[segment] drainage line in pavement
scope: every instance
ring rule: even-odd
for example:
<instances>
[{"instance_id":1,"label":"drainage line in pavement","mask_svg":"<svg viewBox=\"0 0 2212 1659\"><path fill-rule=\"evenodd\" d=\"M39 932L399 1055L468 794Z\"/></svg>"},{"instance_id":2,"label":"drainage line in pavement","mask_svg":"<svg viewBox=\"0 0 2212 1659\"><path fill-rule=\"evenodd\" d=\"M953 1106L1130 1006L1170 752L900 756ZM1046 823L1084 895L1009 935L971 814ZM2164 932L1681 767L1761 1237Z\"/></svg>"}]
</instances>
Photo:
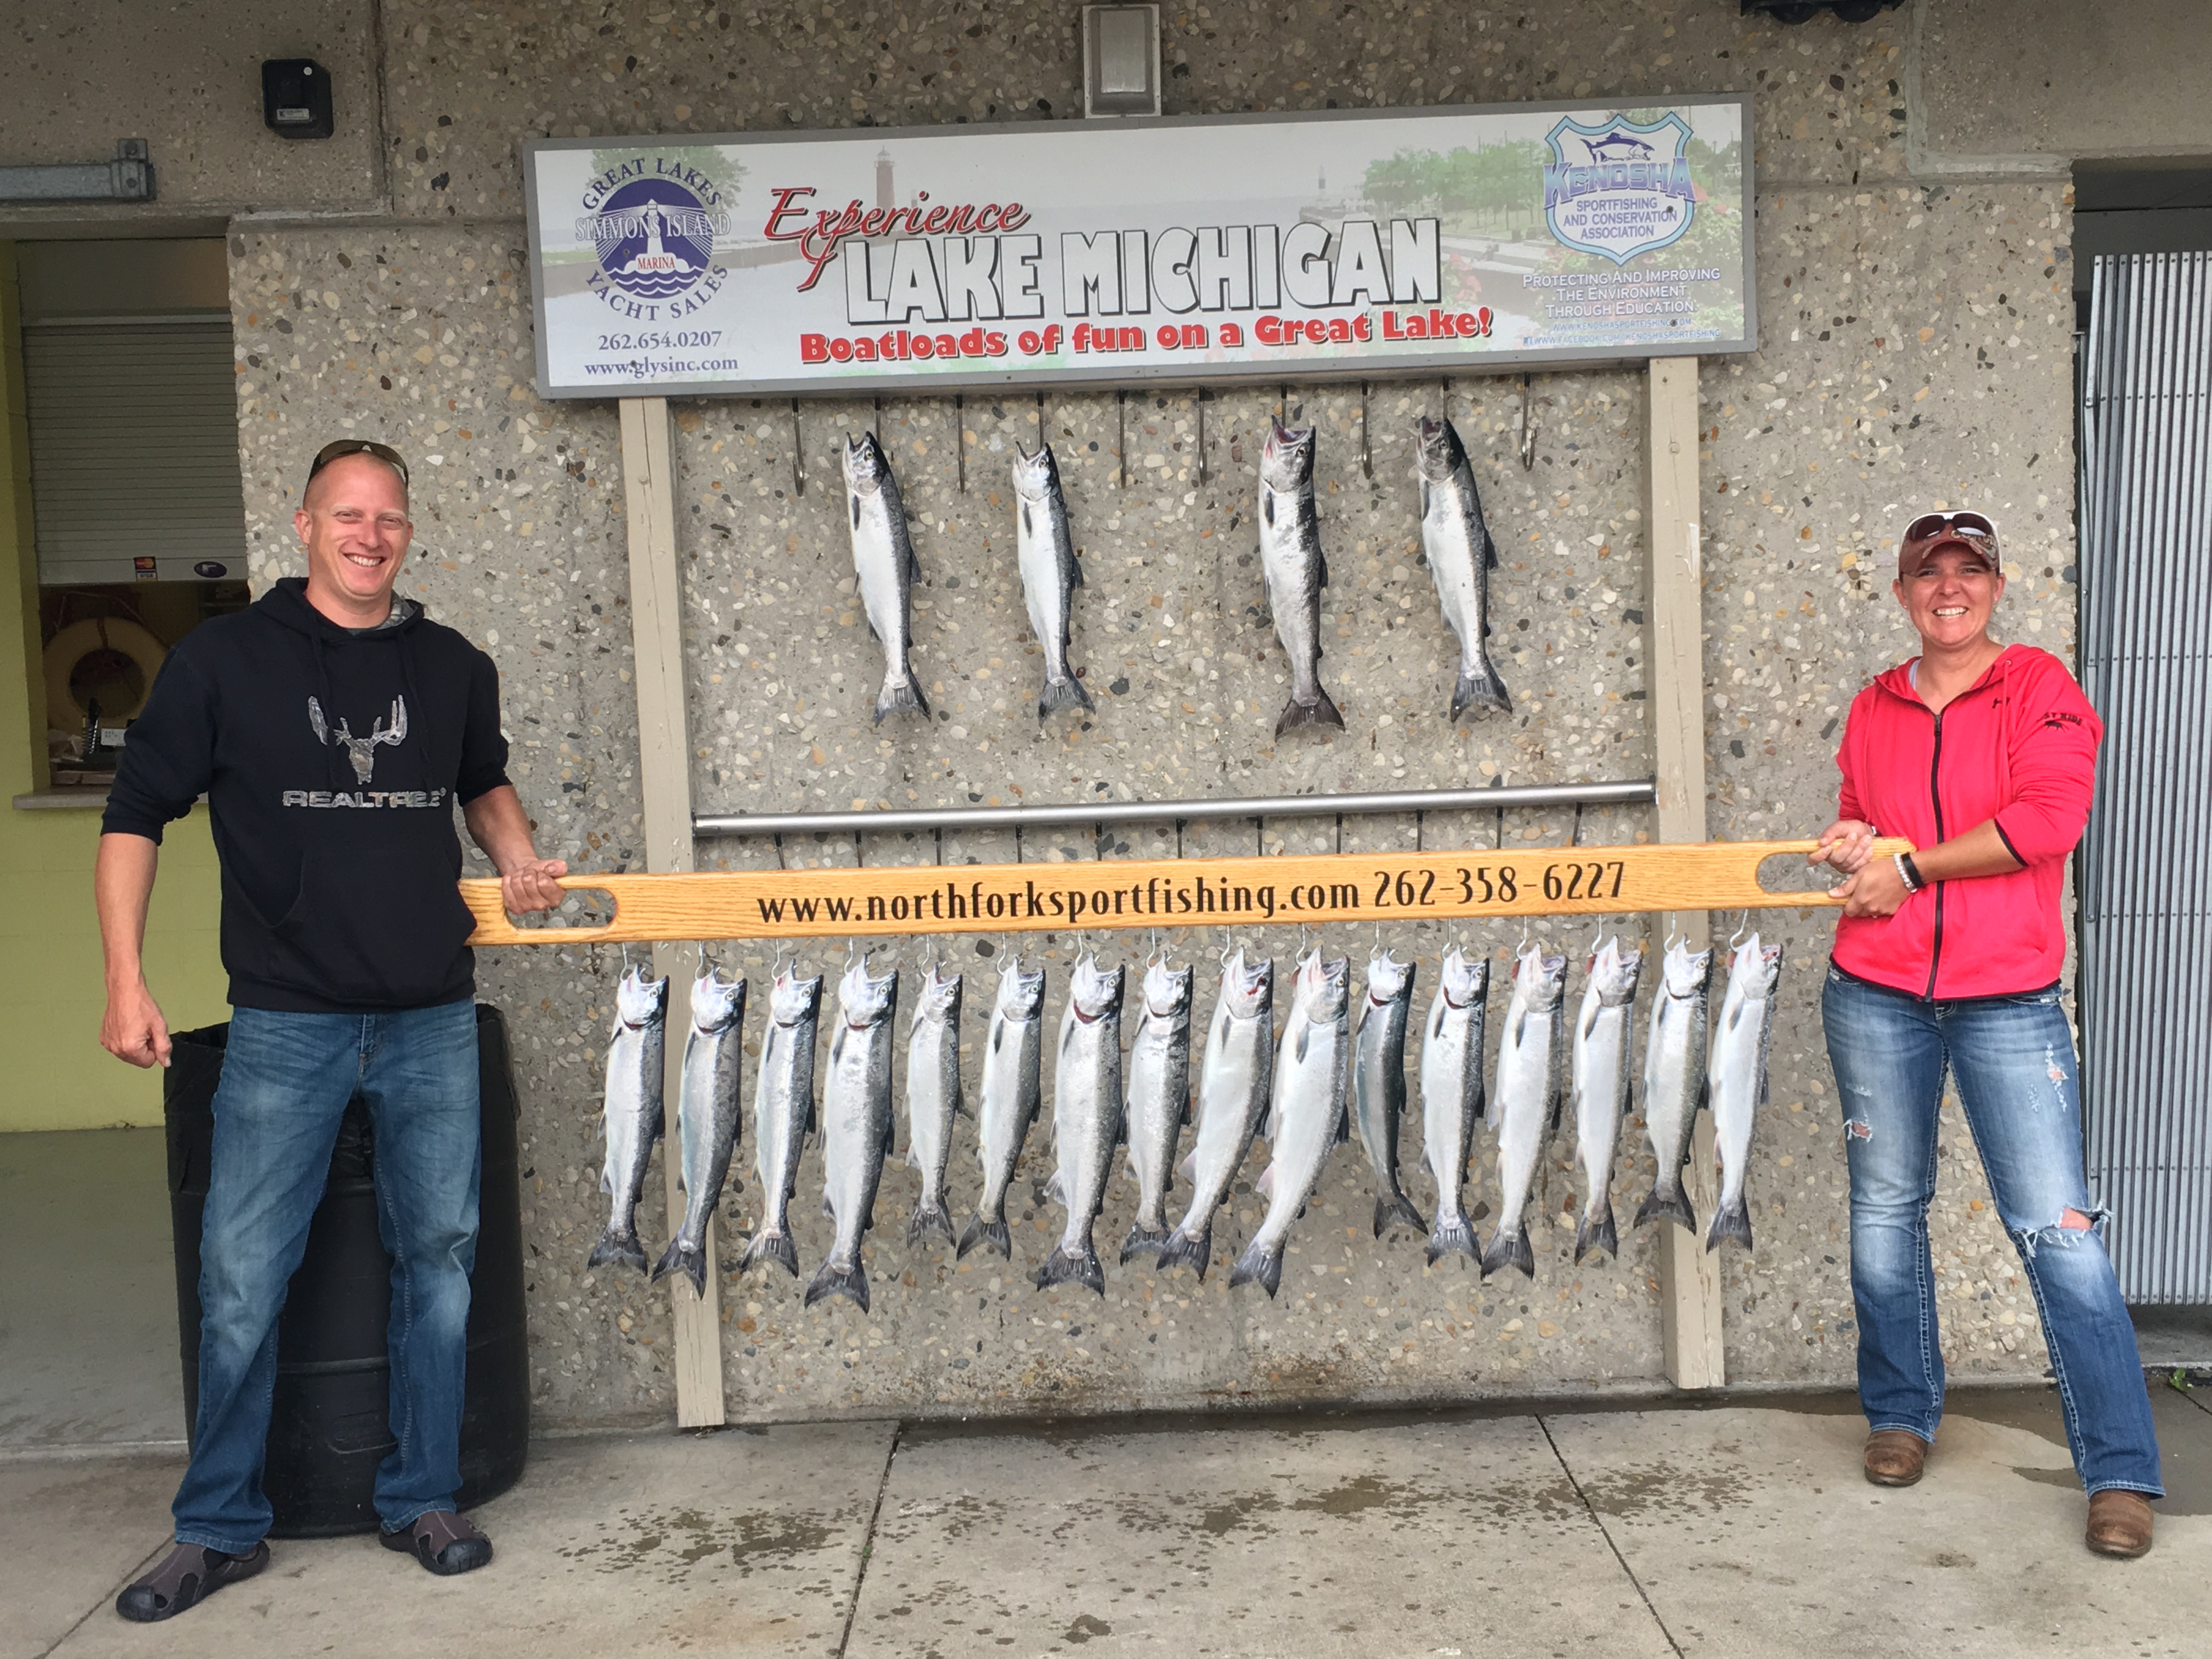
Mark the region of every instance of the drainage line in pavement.
<instances>
[{"instance_id":1,"label":"drainage line in pavement","mask_svg":"<svg viewBox=\"0 0 2212 1659\"><path fill-rule=\"evenodd\" d=\"M896 1425L864 1537L853 1591L842 1631L833 1659L844 1659L865 1583L883 1501L905 1425L902 1419Z\"/></svg>"},{"instance_id":2,"label":"drainage line in pavement","mask_svg":"<svg viewBox=\"0 0 2212 1659\"><path fill-rule=\"evenodd\" d=\"M1540 1414L1534 1419L1577 1497L1601 1533L1677 1659L1685 1659L1684 1652L1610 1534L1604 1522L1589 1500L1573 1471L1559 1450L1545 1419Z\"/></svg>"}]
</instances>

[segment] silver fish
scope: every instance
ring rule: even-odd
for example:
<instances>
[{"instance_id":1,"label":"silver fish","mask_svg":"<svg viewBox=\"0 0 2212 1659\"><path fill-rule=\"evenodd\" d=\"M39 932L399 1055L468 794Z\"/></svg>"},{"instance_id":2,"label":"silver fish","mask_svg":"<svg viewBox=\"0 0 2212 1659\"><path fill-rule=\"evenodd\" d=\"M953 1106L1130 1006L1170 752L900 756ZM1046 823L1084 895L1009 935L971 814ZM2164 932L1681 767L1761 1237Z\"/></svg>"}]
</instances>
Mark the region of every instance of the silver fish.
<instances>
[{"instance_id":1,"label":"silver fish","mask_svg":"<svg viewBox=\"0 0 2212 1659\"><path fill-rule=\"evenodd\" d=\"M1479 1263L1480 1257L1473 1223L1463 1207L1462 1194L1476 1117L1483 1112L1485 1099L1483 1068L1490 963L1486 957L1469 960L1455 946L1443 957L1439 986L1428 1015L1420 1061L1424 1119L1424 1157L1437 1188L1437 1217L1426 1253L1431 1266L1448 1254L1459 1253Z\"/></svg>"},{"instance_id":2,"label":"silver fish","mask_svg":"<svg viewBox=\"0 0 2212 1659\"><path fill-rule=\"evenodd\" d=\"M691 991L690 1021L680 1073L678 1110L682 1184L688 1200L683 1222L652 1273L655 1281L673 1269L684 1271L702 1295L706 1273L705 1233L720 1196L742 1121L743 1024L749 988L746 980L725 981L711 963L696 979Z\"/></svg>"},{"instance_id":3,"label":"silver fish","mask_svg":"<svg viewBox=\"0 0 2212 1659\"><path fill-rule=\"evenodd\" d=\"M1766 1101L1770 1041L1783 945L1764 945L1755 931L1733 955L1721 1012L1713 1033L1708 1063L1708 1092L1722 1175L1722 1190L1706 1240L1709 1251L1728 1238L1753 1249L1745 1188L1755 1113Z\"/></svg>"},{"instance_id":4,"label":"silver fish","mask_svg":"<svg viewBox=\"0 0 2212 1659\"><path fill-rule=\"evenodd\" d=\"M1349 1139L1345 1097L1351 1056L1348 963L1344 958L1325 963L1317 949L1299 963L1274 1071L1271 1120L1271 1161L1255 1188L1270 1199L1267 1214L1232 1272L1231 1286L1258 1282L1272 1298L1277 1293L1288 1233L1318 1182L1334 1147Z\"/></svg>"},{"instance_id":5,"label":"silver fish","mask_svg":"<svg viewBox=\"0 0 2212 1659\"><path fill-rule=\"evenodd\" d=\"M1160 1248L1157 1266L1161 1272L1178 1264L1194 1267L1201 1281L1210 1263L1212 1221L1245 1158L1270 1100L1275 1047L1273 1013L1273 963L1266 958L1249 965L1240 948L1224 963L1220 992L1202 1058L1194 1145L1180 1169L1194 1189L1186 1216Z\"/></svg>"},{"instance_id":6,"label":"silver fish","mask_svg":"<svg viewBox=\"0 0 2212 1659\"><path fill-rule=\"evenodd\" d=\"M1172 1180L1181 1127L1188 1115L1190 1020L1194 969L1176 969L1164 960L1151 963L1140 985L1140 1010L1127 1054L1127 1129L1130 1167L1139 1184L1139 1200L1133 1224L1121 1252L1122 1263L1141 1251L1158 1252L1169 1236L1164 1208Z\"/></svg>"},{"instance_id":7,"label":"silver fish","mask_svg":"<svg viewBox=\"0 0 2212 1659\"><path fill-rule=\"evenodd\" d=\"M825 1212L836 1223L835 1242L804 1294L808 1307L831 1295L842 1295L867 1310L870 1291L860 1253L862 1239L873 1224L872 1210L884 1164L893 1139L892 1059L898 980L896 970L878 979L870 977L864 955L841 981L836 1029L832 1038L822 1102Z\"/></svg>"},{"instance_id":8,"label":"silver fish","mask_svg":"<svg viewBox=\"0 0 2212 1659\"><path fill-rule=\"evenodd\" d=\"M605 1085L604 1114L607 1146L600 1190L611 1197L611 1218L588 1255L587 1268L620 1261L644 1272L648 1264L635 1228L635 1210L643 1190L653 1146L663 1136L665 1029L669 987L665 977L648 981L641 968L626 969L618 984Z\"/></svg>"},{"instance_id":9,"label":"silver fish","mask_svg":"<svg viewBox=\"0 0 2212 1659\"><path fill-rule=\"evenodd\" d=\"M1070 1281L1082 1283L1103 1296L1103 1273L1091 1237L1123 1127L1122 1058L1120 1029L1126 969L1101 970L1087 953L1074 966L1056 1048L1054 1118L1056 1167L1047 1196L1066 1208L1067 1218L1060 1241L1034 1277L1040 1289Z\"/></svg>"},{"instance_id":10,"label":"silver fish","mask_svg":"<svg viewBox=\"0 0 2212 1659\"><path fill-rule=\"evenodd\" d=\"M1451 716L1455 724L1472 710L1510 709L1511 698L1486 655L1486 637L1490 633L1489 574L1498 563L1465 451L1452 423L1423 417L1417 423L1416 462L1420 489L1422 542L1446 622L1460 643L1461 659L1451 703Z\"/></svg>"},{"instance_id":11,"label":"silver fish","mask_svg":"<svg viewBox=\"0 0 2212 1659\"><path fill-rule=\"evenodd\" d=\"M888 458L870 432L847 440L843 453L851 544L860 594L871 630L884 648L885 676L873 707L876 723L893 710L918 710L926 716L931 712L927 700L910 668L912 586L921 575L912 545L899 488Z\"/></svg>"},{"instance_id":12,"label":"silver fish","mask_svg":"<svg viewBox=\"0 0 2212 1659\"><path fill-rule=\"evenodd\" d=\"M1499 1224L1483 1256L1485 1277L1511 1265L1534 1278L1534 1252L1527 1237L1525 1210L1543 1151L1555 1127L1559 1106L1565 957L1544 955L1540 945L1520 951L1498 1057L1496 1089L1489 1102L1489 1116L1498 1134L1501 1200Z\"/></svg>"},{"instance_id":13,"label":"silver fish","mask_svg":"<svg viewBox=\"0 0 2212 1659\"><path fill-rule=\"evenodd\" d=\"M947 976L933 965L922 977L910 1028L907 1073L907 1094L909 1118L908 1164L921 1173L921 1191L908 1227L909 1245L930 1231L940 1233L949 1243L954 1237L946 1203L945 1176L951 1148L953 1120L963 1106L959 1049L963 981L958 974Z\"/></svg>"},{"instance_id":14,"label":"silver fish","mask_svg":"<svg viewBox=\"0 0 2212 1659\"><path fill-rule=\"evenodd\" d=\"M1623 953L1617 937L1605 942L1589 961L1587 988L1574 1032L1571 1074L1578 1159L1588 1188L1575 1242L1575 1261L1592 1248L1618 1255L1617 1229L1609 1196L1620 1122L1629 1111L1634 1002L1643 961L1642 951Z\"/></svg>"},{"instance_id":15,"label":"silver fish","mask_svg":"<svg viewBox=\"0 0 2212 1659\"><path fill-rule=\"evenodd\" d=\"M1321 643L1321 592L1329 580L1321 544L1314 490L1315 428L1290 429L1273 420L1260 459L1260 551L1274 625L1291 674L1291 691L1276 726L1277 736L1300 726L1344 727L1342 717L1318 678Z\"/></svg>"},{"instance_id":16,"label":"silver fish","mask_svg":"<svg viewBox=\"0 0 2212 1659\"><path fill-rule=\"evenodd\" d=\"M1406 1106L1405 1045L1416 975L1415 964L1396 963L1386 951L1370 958L1352 1068L1352 1115L1376 1178L1374 1233L1379 1238L1391 1223L1402 1220L1425 1233L1428 1226L1402 1190L1399 1172L1399 1145Z\"/></svg>"},{"instance_id":17,"label":"silver fish","mask_svg":"<svg viewBox=\"0 0 2212 1659\"><path fill-rule=\"evenodd\" d=\"M1711 950L1692 953L1680 939L1670 944L1662 963L1661 981L1652 1002L1644 1066L1644 1109L1647 1134L1658 1170L1653 1190L1640 1204L1635 1221L1639 1227L1655 1217L1668 1217L1694 1232L1698 1224L1680 1178L1690 1153L1695 1116L1705 1100L1709 1024L1709 991L1714 957Z\"/></svg>"},{"instance_id":18,"label":"silver fish","mask_svg":"<svg viewBox=\"0 0 2212 1659\"><path fill-rule=\"evenodd\" d=\"M816 1127L815 1073L817 1025L824 981L821 975L799 980L793 968L785 968L773 979L755 1091L756 1164L762 1195L762 1218L740 1260L740 1270L772 1261L796 1278L799 1260L787 1216L802 1149Z\"/></svg>"},{"instance_id":19,"label":"silver fish","mask_svg":"<svg viewBox=\"0 0 2212 1659\"><path fill-rule=\"evenodd\" d=\"M1025 453L1017 442L1012 472L1018 526L1018 561L1030 620L1044 659L1044 681L1036 708L1041 721L1053 711L1072 708L1093 709L1093 701L1067 663L1074 589L1084 585L1082 568L1072 545L1066 504L1054 452L1042 441L1034 454Z\"/></svg>"},{"instance_id":20,"label":"silver fish","mask_svg":"<svg viewBox=\"0 0 2212 1659\"><path fill-rule=\"evenodd\" d=\"M988 1024L981 1073L978 1124L983 1182L977 1211L961 1236L956 1254L962 1258L979 1242L986 1242L1011 1260L1011 1236L1005 1215L1006 1198L1028 1132L1041 1110L1041 1036L1047 977L1044 971L1025 972L1017 955L1001 970L995 1003Z\"/></svg>"}]
</instances>

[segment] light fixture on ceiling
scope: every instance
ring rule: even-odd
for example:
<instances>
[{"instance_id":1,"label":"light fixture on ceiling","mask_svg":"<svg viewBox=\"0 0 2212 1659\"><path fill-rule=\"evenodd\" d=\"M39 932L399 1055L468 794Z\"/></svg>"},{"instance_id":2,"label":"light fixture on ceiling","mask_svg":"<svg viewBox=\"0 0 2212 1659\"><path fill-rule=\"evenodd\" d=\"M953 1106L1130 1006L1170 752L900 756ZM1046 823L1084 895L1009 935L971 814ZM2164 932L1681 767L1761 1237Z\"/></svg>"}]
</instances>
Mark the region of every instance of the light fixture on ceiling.
<instances>
[{"instance_id":1,"label":"light fixture on ceiling","mask_svg":"<svg viewBox=\"0 0 2212 1659\"><path fill-rule=\"evenodd\" d=\"M1900 5L1903 0L1740 0L1741 15L1763 15L1788 26L1805 23L1825 13L1833 15L1838 21L1848 23L1864 23Z\"/></svg>"}]
</instances>

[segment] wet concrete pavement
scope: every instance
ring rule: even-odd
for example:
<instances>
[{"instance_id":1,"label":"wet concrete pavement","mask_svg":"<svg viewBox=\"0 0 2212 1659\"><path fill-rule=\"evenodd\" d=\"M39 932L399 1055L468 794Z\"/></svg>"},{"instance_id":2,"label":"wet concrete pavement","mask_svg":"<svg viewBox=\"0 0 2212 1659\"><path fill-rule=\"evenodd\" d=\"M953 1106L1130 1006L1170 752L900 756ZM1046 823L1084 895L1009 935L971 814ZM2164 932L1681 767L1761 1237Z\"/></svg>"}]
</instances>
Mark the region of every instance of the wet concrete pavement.
<instances>
[{"instance_id":1,"label":"wet concrete pavement","mask_svg":"<svg viewBox=\"0 0 2212 1659\"><path fill-rule=\"evenodd\" d=\"M2133 1564L2090 1557L2053 1395L2043 1390L1957 1392L1925 1481L1906 1492L1875 1490L1857 1474L1862 1425L1847 1399L1823 1395L1653 1402L1646 1407L1122 1421L977 1428L890 1423L581 1437L538 1442L524 1482L477 1513L500 1552L490 1569L441 1582L364 1538L276 1541L270 1571L169 1625L133 1627L112 1613L113 1594L163 1543L173 1454L0 1460L0 1572L9 1588L0 1658L466 1651L475 1659L567 1659L567 1655L1109 1656L1650 1656L2160 1655L2201 1652L2212 1592L2212 1396L2154 1387L2170 1479L2156 1550Z\"/></svg>"}]
</instances>

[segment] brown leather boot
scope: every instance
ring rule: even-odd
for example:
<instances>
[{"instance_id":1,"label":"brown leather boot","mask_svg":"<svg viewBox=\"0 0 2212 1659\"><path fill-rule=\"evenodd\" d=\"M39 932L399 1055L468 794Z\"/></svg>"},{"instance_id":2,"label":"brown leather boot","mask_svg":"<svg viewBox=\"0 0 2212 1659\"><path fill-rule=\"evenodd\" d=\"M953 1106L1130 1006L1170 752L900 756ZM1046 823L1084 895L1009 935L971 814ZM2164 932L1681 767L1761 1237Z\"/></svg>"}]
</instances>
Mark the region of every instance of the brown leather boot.
<instances>
[{"instance_id":1,"label":"brown leather boot","mask_svg":"<svg viewBox=\"0 0 2212 1659\"><path fill-rule=\"evenodd\" d=\"M2132 1559L2144 1555L2152 1547L2154 1516L2148 1501L2141 1493L2110 1488L2090 1496L2085 1541L2093 1553Z\"/></svg>"},{"instance_id":2,"label":"brown leather boot","mask_svg":"<svg viewBox=\"0 0 2212 1659\"><path fill-rule=\"evenodd\" d=\"M1871 1432L1864 1448L1863 1465L1866 1479L1875 1485L1894 1487L1910 1486L1922 1479L1929 1443L1910 1430L1886 1429Z\"/></svg>"}]
</instances>

